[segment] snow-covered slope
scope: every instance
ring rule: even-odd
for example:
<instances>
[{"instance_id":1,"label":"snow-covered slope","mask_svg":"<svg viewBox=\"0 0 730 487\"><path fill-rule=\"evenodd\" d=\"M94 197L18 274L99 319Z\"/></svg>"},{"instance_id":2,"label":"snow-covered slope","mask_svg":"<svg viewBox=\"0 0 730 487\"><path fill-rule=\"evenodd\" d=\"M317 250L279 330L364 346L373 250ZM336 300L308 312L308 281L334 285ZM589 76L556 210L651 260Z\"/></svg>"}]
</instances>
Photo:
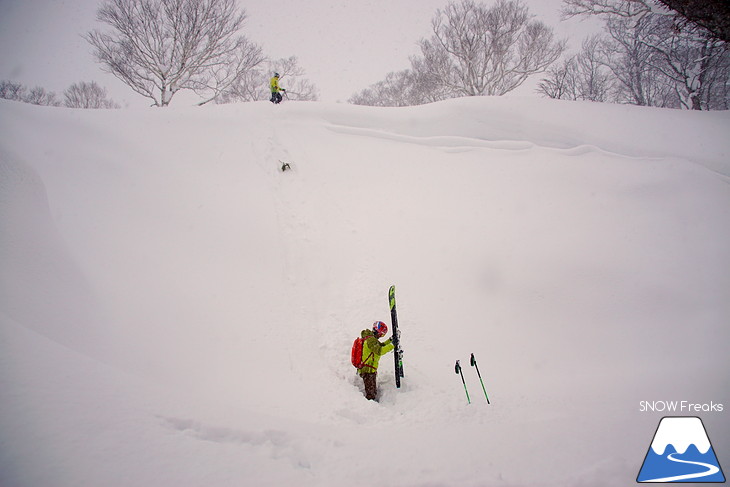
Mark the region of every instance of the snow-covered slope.
<instances>
[{"instance_id":1,"label":"snow-covered slope","mask_svg":"<svg viewBox=\"0 0 730 487\"><path fill-rule=\"evenodd\" d=\"M730 237L730 116L726 113L701 113L516 98L479 98L404 109L380 109L320 103L254 104L158 110L76 111L0 102L0 486L177 486L272 485L331 486L372 482L385 486L626 485L633 483L660 414L639 413L640 400L681 399L729 403ZM387 288L396 283L406 376L402 390L395 390L389 360L382 360L380 403L365 401L348 356L352 339L377 319L388 321ZM730 428L722 413L702 417L715 439L719 462L729 464ZM467 361L471 352L476 356L493 404L483 402L478 377ZM460 358L473 401L469 407L454 366ZM280 161L290 162L293 171L280 172Z\"/></svg>"}]
</instances>

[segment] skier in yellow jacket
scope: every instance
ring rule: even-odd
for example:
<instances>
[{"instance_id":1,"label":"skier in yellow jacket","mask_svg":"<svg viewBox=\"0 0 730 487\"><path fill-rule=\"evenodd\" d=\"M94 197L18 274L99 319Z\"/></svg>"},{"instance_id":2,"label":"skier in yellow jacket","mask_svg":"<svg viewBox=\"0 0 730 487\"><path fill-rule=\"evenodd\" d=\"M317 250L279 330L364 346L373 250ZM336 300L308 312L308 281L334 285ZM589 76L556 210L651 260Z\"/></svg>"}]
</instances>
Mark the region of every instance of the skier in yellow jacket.
<instances>
[{"instance_id":1,"label":"skier in yellow jacket","mask_svg":"<svg viewBox=\"0 0 730 487\"><path fill-rule=\"evenodd\" d=\"M282 99L281 91L285 93L287 91L279 86L279 80L280 76L279 73L274 73L274 76L270 80L270 86L271 96L270 101L275 104L281 103Z\"/></svg>"},{"instance_id":2,"label":"skier in yellow jacket","mask_svg":"<svg viewBox=\"0 0 730 487\"><path fill-rule=\"evenodd\" d=\"M365 388L365 395L368 400L375 400L377 395L377 380L376 382L378 364L381 356L393 350L394 346L391 342L390 338L384 342L379 341L388 331L387 325L383 321L378 321L373 324L372 330L366 329L361 332L361 337L366 339L363 344L362 359L363 366L358 372L363 380Z\"/></svg>"}]
</instances>

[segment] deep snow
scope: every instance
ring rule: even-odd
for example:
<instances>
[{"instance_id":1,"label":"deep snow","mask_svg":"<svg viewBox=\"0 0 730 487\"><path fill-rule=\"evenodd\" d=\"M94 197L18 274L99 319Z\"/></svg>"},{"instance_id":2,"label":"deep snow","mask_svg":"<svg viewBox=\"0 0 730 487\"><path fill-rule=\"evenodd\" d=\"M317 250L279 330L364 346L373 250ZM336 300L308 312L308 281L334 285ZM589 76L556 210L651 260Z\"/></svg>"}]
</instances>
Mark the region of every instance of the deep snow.
<instances>
[{"instance_id":1,"label":"deep snow","mask_svg":"<svg viewBox=\"0 0 730 487\"><path fill-rule=\"evenodd\" d=\"M730 378L727 348L730 336L730 114L688 112L623 106L504 97L454 100L421 107L384 109L320 103L250 104L157 110L79 111L0 102L0 484L4 486L342 486L632 486L662 413L640 412L640 401L676 400L725 404L725 412L700 412L721 465L730 465ZM380 403L365 401L348 356L352 339L377 318L388 322L387 289L396 283L406 376L402 390L395 390L390 355L382 360ZM467 365L470 352L476 356L493 404L486 405L475 371ZM469 407L453 364L460 358L473 402ZM281 173L279 160L290 162L294 170Z\"/></svg>"}]
</instances>

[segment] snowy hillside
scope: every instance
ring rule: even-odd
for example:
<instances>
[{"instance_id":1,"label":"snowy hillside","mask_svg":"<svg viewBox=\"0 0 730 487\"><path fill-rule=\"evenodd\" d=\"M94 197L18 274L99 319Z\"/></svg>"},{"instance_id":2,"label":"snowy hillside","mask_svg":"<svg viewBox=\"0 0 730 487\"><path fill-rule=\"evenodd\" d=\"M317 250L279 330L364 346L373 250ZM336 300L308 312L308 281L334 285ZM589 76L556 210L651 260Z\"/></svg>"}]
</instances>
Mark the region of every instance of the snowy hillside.
<instances>
[{"instance_id":1,"label":"snowy hillside","mask_svg":"<svg viewBox=\"0 0 730 487\"><path fill-rule=\"evenodd\" d=\"M639 412L639 401L668 400L725 403L725 411L701 414L721 465L730 465L730 354L730 115L519 98L456 99L423 107L384 109L318 103L250 104L157 110L78 111L0 102L0 483L3 487L126 486L311 486L374 485L408 487L463 486L632 486L662 413ZM390 355L381 362L379 403L366 401L348 357L352 340L376 319L389 323L387 289L396 284L405 369L404 387L395 390ZM467 364L474 352L492 403L487 406L475 370ZM468 404L453 362L460 359L473 404ZM281 172L279 160L291 163L292 171Z\"/></svg>"}]
</instances>

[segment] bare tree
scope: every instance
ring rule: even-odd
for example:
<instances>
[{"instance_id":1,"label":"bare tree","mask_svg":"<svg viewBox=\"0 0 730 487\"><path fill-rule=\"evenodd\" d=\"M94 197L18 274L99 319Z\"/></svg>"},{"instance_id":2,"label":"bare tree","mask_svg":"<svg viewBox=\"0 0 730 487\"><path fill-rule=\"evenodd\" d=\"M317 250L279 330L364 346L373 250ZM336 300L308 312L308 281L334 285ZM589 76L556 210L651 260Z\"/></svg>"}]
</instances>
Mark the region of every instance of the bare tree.
<instances>
[{"instance_id":1,"label":"bare tree","mask_svg":"<svg viewBox=\"0 0 730 487\"><path fill-rule=\"evenodd\" d=\"M651 27L652 19L648 16L633 18L629 16L613 15L605 18L605 27L610 39L602 44L602 61L611 71L614 76L621 84L617 99L621 102L626 102L642 106L676 107L675 100L672 87L656 68L656 52L646 43Z\"/></svg>"},{"instance_id":2,"label":"bare tree","mask_svg":"<svg viewBox=\"0 0 730 487\"><path fill-rule=\"evenodd\" d=\"M268 88L268 79L265 71L260 69L257 69L248 71L242 76L238 78L237 82L228 87L220 96L215 99L215 103L219 104L223 104L246 101L259 101L268 99L270 95Z\"/></svg>"},{"instance_id":3,"label":"bare tree","mask_svg":"<svg viewBox=\"0 0 730 487\"><path fill-rule=\"evenodd\" d=\"M269 88L269 79L274 72L279 72L282 85L286 90L288 99L303 101L314 101L318 99L318 90L305 76L305 70L300 67L296 56L266 62L266 69L251 70L226 89L216 101L220 103L229 103L239 101L256 101L269 99L270 95Z\"/></svg>"},{"instance_id":4,"label":"bare tree","mask_svg":"<svg viewBox=\"0 0 730 487\"><path fill-rule=\"evenodd\" d=\"M106 89L101 87L95 81L83 82L75 83L64 91L64 106L71 108L98 109L111 109L120 108L120 106L108 97Z\"/></svg>"},{"instance_id":5,"label":"bare tree","mask_svg":"<svg viewBox=\"0 0 730 487\"><path fill-rule=\"evenodd\" d=\"M726 110L730 109L730 52L726 51L724 55L719 59L717 64L714 69L708 71L703 80L703 86L706 88L700 96L702 105L714 110Z\"/></svg>"},{"instance_id":6,"label":"bare tree","mask_svg":"<svg viewBox=\"0 0 730 487\"><path fill-rule=\"evenodd\" d=\"M558 58L565 48L566 41L555 40L553 31L542 23L532 20L527 8L517 0L499 0L492 8L469 0L463 0L459 3L451 3L442 10L438 10L432 22L433 36L420 40L421 56L411 57L411 69L389 73L386 78L352 97L350 103L384 106L402 106L422 104L463 96L502 95L520 86L529 76L543 71Z\"/></svg>"},{"instance_id":7,"label":"bare tree","mask_svg":"<svg viewBox=\"0 0 730 487\"><path fill-rule=\"evenodd\" d=\"M604 63L620 81L629 101L638 105L669 106L697 109L709 109L719 106L726 106L725 96L718 93L727 93L727 77L724 82L720 77L725 72L728 55L726 43L711 38L697 27L677 24L674 12L653 0L564 0L563 12L564 16L581 15L599 15L604 17L606 30L613 41L604 44Z\"/></svg>"},{"instance_id":8,"label":"bare tree","mask_svg":"<svg viewBox=\"0 0 730 487\"><path fill-rule=\"evenodd\" d=\"M411 65L407 94L408 105L416 105L435 102L445 100L455 96L449 88L441 83L439 77L435 74L429 71L428 62L422 57L413 55L410 59Z\"/></svg>"},{"instance_id":9,"label":"bare tree","mask_svg":"<svg viewBox=\"0 0 730 487\"><path fill-rule=\"evenodd\" d=\"M444 100L453 97L450 92L440 88L437 82L426 69L421 58L415 57L411 59L412 68L400 71L388 73L384 79L353 95L347 102L360 105L391 107L419 105Z\"/></svg>"},{"instance_id":10,"label":"bare tree","mask_svg":"<svg viewBox=\"0 0 730 487\"><path fill-rule=\"evenodd\" d=\"M554 64L547 70L546 75L539 83L537 88L537 92L552 99L574 100L578 99L577 81L576 77L578 70L576 59L578 55L573 55L563 60L562 64Z\"/></svg>"},{"instance_id":11,"label":"bare tree","mask_svg":"<svg viewBox=\"0 0 730 487\"><path fill-rule=\"evenodd\" d=\"M27 95L24 96L23 101L30 104L48 106L57 107L61 106L61 102L58 100L55 92L47 92L44 87L36 86L29 91Z\"/></svg>"},{"instance_id":12,"label":"bare tree","mask_svg":"<svg viewBox=\"0 0 730 487\"><path fill-rule=\"evenodd\" d=\"M409 91L414 87L413 78L413 73L410 69L386 74L385 79L374 84L351 97L348 101L353 104L359 105L376 106L407 106L420 104L410 97Z\"/></svg>"},{"instance_id":13,"label":"bare tree","mask_svg":"<svg viewBox=\"0 0 730 487\"><path fill-rule=\"evenodd\" d=\"M603 41L599 35L594 35L584 41L580 52L564 60L562 64L552 66L548 69L546 77L539 83L537 91L551 98L575 100L583 100L601 102L609 101L614 85L612 77L601 59L600 51Z\"/></svg>"},{"instance_id":14,"label":"bare tree","mask_svg":"<svg viewBox=\"0 0 730 487\"><path fill-rule=\"evenodd\" d=\"M469 0L463 0L459 3L451 3L437 13L432 22L433 35L428 39L421 40L420 45L423 56L423 68L436 83L456 96L502 95L518 87L531 75L543 71L558 58L565 48L565 41L556 41L552 30L540 21L531 20L527 7L517 0L499 0L492 8Z\"/></svg>"},{"instance_id":15,"label":"bare tree","mask_svg":"<svg viewBox=\"0 0 730 487\"><path fill-rule=\"evenodd\" d=\"M207 76L192 84L192 89L202 96L206 93L210 94L197 105L203 105L218 98L228 91L231 87L242 80L249 79L256 71L254 70L266 60L260 47L243 37L238 37L236 49L223 57L217 65L212 66Z\"/></svg>"},{"instance_id":16,"label":"bare tree","mask_svg":"<svg viewBox=\"0 0 730 487\"><path fill-rule=\"evenodd\" d=\"M106 71L110 72L140 94L152 100L154 106L166 107L178 91L185 89L209 93L208 99L214 98L263 60L256 47L242 36L236 36L246 18L245 12L238 10L235 0L106 0L97 13L97 19L113 28L110 34L96 30L88 33L85 37L94 48L95 56Z\"/></svg>"},{"instance_id":17,"label":"bare tree","mask_svg":"<svg viewBox=\"0 0 730 487\"><path fill-rule=\"evenodd\" d=\"M563 0L562 14L564 18L567 18L580 15L605 15L618 16L626 18L640 18L650 14L673 16L673 14L665 7L654 0Z\"/></svg>"},{"instance_id":18,"label":"bare tree","mask_svg":"<svg viewBox=\"0 0 730 487\"><path fill-rule=\"evenodd\" d=\"M706 83L708 76L722 61L723 55L728 53L724 42L711 38L697 27L692 25L687 25L681 29L677 29L673 21L665 17L653 17L653 27L645 41L647 46L656 54L650 59L655 61L654 67L673 83L678 97L683 108L698 110L709 108L702 103L702 93L708 90Z\"/></svg>"},{"instance_id":19,"label":"bare tree","mask_svg":"<svg viewBox=\"0 0 730 487\"><path fill-rule=\"evenodd\" d=\"M305 101L314 101L318 99L318 90L308 79L304 78L305 74L305 70L299 66L297 56L291 56L291 57L279 59L272 62L269 69L269 73L278 72L280 75L280 81L286 90L287 96L294 100Z\"/></svg>"},{"instance_id":20,"label":"bare tree","mask_svg":"<svg viewBox=\"0 0 730 487\"><path fill-rule=\"evenodd\" d=\"M0 83L0 98L5 99L17 101L23 101L25 97L25 86L20 83L10 81L6 80L2 80Z\"/></svg>"},{"instance_id":21,"label":"bare tree","mask_svg":"<svg viewBox=\"0 0 730 487\"><path fill-rule=\"evenodd\" d=\"M20 101L26 103L43 106L51 106L56 107L61 106L61 102L57 98L56 93L47 91L46 89L40 86L36 86L29 90L21 83L5 81L0 81L0 98L9 100Z\"/></svg>"},{"instance_id":22,"label":"bare tree","mask_svg":"<svg viewBox=\"0 0 730 487\"><path fill-rule=\"evenodd\" d=\"M604 41L600 35L594 35L583 41L582 49L576 58L576 62L578 73L578 98L582 100L601 102L608 101L614 88L613 78L601 58L601 49Z\"/></svg>"}]
</instances>

